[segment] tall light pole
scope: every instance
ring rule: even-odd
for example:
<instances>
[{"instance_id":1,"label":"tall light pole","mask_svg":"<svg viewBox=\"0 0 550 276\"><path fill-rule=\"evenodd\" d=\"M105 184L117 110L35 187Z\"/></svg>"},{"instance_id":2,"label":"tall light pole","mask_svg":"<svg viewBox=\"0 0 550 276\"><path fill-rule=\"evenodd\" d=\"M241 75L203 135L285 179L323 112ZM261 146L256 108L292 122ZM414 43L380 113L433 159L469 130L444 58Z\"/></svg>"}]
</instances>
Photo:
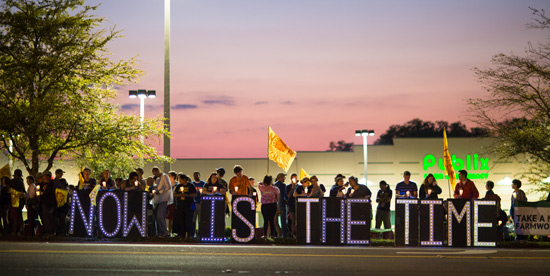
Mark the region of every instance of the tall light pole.
<instances>
[{"instance_id":1,"label":"tall light pole","mask_svg":"<svg viewBox=\"0 0 550 276\"><path fill-rule=\"evenodd\" d=\"M165 4L164 17L165 21L164 36L164 117L165 119L164 128L168 133L170 130L170 0L165 0ZM165 156L169 157L171 156L170 137L165 134L164 137L164 147L163 152ZM163 168L166 173L170 171L171 167L169 162L165 162Z\"/></svg>"},{"instance_id":2,"label":"tall light pole","mask_svg":"<svg viewBox=\"0 0 550 276\"><path fill-rule=\"evenodd\" d=\"M367 159L367 145L368 147L367 138L369 136L374 136L374 130L356 130L355 132L355 136L361 136L363 137L363 141L364 161L364 169L365 181L365 185L367 185Z\"/></svg>"},{"instance_id":3,"label":"tall light pole","mask_svg":"<svg viewBox=\"0 0 550 276\"><path fill-rule=\"evenodd\" d=\"M139 90L130 90L129 92L129 96L130 98L134 98L138 97L140 100L140 127L143 128L144 116L144 102L145 98L156 98L156 91L154 90L145 90L141 89ZM143 143L145 138L141 134L140 138L140 142ZM140 166L143 167L143 160L140 154Z\"/></svg>"}]
</instances>

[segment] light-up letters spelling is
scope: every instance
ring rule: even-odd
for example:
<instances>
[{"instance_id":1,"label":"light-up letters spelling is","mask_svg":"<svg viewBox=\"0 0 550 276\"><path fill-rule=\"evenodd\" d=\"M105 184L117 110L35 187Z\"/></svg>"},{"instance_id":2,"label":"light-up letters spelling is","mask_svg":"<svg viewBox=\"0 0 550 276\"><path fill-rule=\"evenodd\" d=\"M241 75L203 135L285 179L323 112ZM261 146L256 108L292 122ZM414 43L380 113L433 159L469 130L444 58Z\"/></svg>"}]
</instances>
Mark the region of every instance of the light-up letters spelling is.
<instances>
[{"instance_id":1,"label":"light-up letters spelling is","mask_svg":"<svg viewBox=\"0 0 550 276\"><path fill-rule=\"evenodd\" d=\"M225 201L225 198L222 196L206 196L201 199L207 201L210 200L211 202L211 210L210 215L211 213L210 228L210 237L203 237L202 236L201 241L212 242L221 242L225 239L223 237L219 238L218 238L214 236L215 216L215 202L218 201Z\"/></svg>"},{"instance_id":2,"label":"light-up letters spelling is","mask_svg":"<svg viewBox=\"0 0 550 276\"><path fill-rule=\"evenodd\" d=\"M70 227L69 229L70 233L74 233L75 213L77 206L78 208L88 236L92 236L93 234L93 223L94 211L94 207L91 203L88 217L86 217L86 213L84 211L79 198L78 196L78 192L74 190L73 194L71 211L70 222Z\"/></svg>"},{"instance_id":3,"label":"light-up letters spelling is","mask_svg":"<svg viewBox=\"0 0 550 276\"><path fill-rule=\"evenodd\" d=\"M474 231L474 246L496 246L496 242L479 242L479 229L477 228L484 227L491 227L493 226L491 222L484 223L480 223L479 220L479 205L485 205L494 206L496 205L496 201L474 201L474 221L473 225Z\"/></svg>"},{"instance_id":4,"label":"light-up letters spelling is","mask_svg":"<svg viewBox=\"0 0 550 276\"><path fill-rule=\"evenodd\" d=\"M347 243L350 244L369 244L369 240L352 240L351 235L351 231L352 225L365 225L368 223L364 220L355 221L351 219L351 205L354 204L367 204L369 203L369 199L348 199L346 200L347 206Z\"/></svg>"},{"instance_id":5,"label":"light-up letters spelling is","mask_svg":"<svg viewBox=\"0 0 550 276\"><path fill-rule=\"evenodd\" d=\"M415 205L418 204L418 200L414 199L397 199L396 202L398 204L404 204L405 206L405 227L404 231L405 239L405 245L409 245L410 227L410 209L409 205L411 204Z\"/></svg>"},{"instance_id":6,"label":"light-up letters spelling is","mask_svg":"<svg viewBox=\"0 0 550 276\"><path fill-rule=\"evenodd\" d=\"M327 203L328 199L323 199L322 202L322 243L326 243L326 226L327 222L338 222L340 225L340 243L345 243L345 236L344 232L345 228L345 204L344 200L340 200L340 217L332 218L327 217L326 215Z\"/></svg>"},{"instance_id":7,"label":"light-up letters spelling is","mask_svg":"<svg viewBox=\"0 0 550 276\"><path fill-rule=\"evenodd\" d=\"M124 209L123 214L124 212L123 227L123 237L127 237L134 224L142 237L146 237L146 193L142 192L141 205L141 210L142 214L141 219L141 225L135 215L132 218L128 225L128 192L124 192Z\"/></svg>"},{"instance_id":8,"label":"light-up letters spelling is","mask_svg":"<svg viewBox=\"0 0 550 276\"><path fill-rule=\"evenodd\" d=\"M302 203L306 203L306 243L311 243L311 214L310 216L311 209L310 204L313 203L319 203L319 198L297 198L297 202Z\"/></svg>"},{"instance_id":9,"label":"light-up letters spelling is","mask_svg":"<svg viewBox=\"0 0 550 276\"><path fill-rule=\"evenodd\" d=\"M101 197L99 201L99 224L102 234L108 237L114 237L119 231L121 227L121 206L120 201L116 194L112 192L105 192ZM103 216L103 208L104 202L107 197L111 197L115 200L117 208L117 225L114 231L112 232L107 232L105 228L104 229Z\"/></svg>"},{"instance_id":10,"label":"light-up letters spelling is","mask_svg":"<svg viewBox=\"0 0 550 276\"><path fill-rule=\"evenodd\" d=\"M244 201L249 202L251 206L251 210L255 210L255 202L253 198L245 197L237 197L233 202L232 206L233 210L233 214L235 215L249 227L250 231L250 233L248 237L242 238L237 236L237 229L232 229L232 236L235 241L245 243L250 241L254 238L255 234L255 227L238 211L237 206L239 202Z\"/></svg>"},{"instance_id":11,"label":"light-up letters spelling is","mask_svg":"<svg viewBox=\"0 0 550 276\"><path fill-rule=\"evenodd\" d=\"M457 220L460 224L465 215L466 215L467 242L467 246L471 246L471 228L470 201L466 202L460 214L458 212L454 206L454 204L449 199L448 204L448 213L447 217L448 221L448 246L452 246L453 241L452 234L452 223L453 215Z\"/></svg>"},{"instance_id":12,"label":"light-up letters spelling is","mask_svg":"<svg viewBox=\"0 0 550 276\"><path fill-rule=\"evenodd\" d=\"M428 204L429 206L429 214L430 219L429 230L429 241L421 241L421 245L438 246L442 246L444 242L440 241L434 241L434 205L442 205L442 201L438 200L421 200L421 204Z\"/></svg>"}]
</instances>

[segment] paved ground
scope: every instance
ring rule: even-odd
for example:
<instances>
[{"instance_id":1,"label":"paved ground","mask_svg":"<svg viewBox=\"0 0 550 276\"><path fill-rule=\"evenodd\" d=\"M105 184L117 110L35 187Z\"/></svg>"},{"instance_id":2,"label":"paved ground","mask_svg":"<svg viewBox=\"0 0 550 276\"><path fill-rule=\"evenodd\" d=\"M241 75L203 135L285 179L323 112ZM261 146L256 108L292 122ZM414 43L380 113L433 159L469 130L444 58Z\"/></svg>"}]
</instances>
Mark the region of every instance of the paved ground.
<instances>
[{"instance_id":1,"label":"paved ground","mask_svg":"<svg viewBox=\"0 0 550 276\"><path fill-rule=\"evenodd\" d=\"M461 275L524 275L528 273L532 275L550 275L550 250L486 249L413 248L354 247L276 246L217 245L109 244L87 243L42 243L20 242L0 242L0 275L174 275L178 274L197 275L218 275L231 273L259 275L291 274L310 275Z\"/></svg>"}]
</instances>

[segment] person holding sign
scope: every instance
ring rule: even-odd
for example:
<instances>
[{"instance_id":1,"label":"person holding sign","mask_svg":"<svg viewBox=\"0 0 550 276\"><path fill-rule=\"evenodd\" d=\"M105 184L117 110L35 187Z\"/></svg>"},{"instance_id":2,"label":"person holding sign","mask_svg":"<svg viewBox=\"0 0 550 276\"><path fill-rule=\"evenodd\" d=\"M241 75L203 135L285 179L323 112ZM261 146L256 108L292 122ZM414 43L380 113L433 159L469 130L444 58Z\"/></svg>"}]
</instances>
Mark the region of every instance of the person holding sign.
<instances>
[{"instance_id":1,"label":"person holding sign","mask_svg":"<svg viewBox=\"0 0 550 276\"><path fill-rule=\"evenodd\" d=\"M405 171L403 176L404 180L396 185L395 192L397 198L417 198L417 184L414 182L410 181L411 174L409 171Z\"/></svg>"},{"instance_id":2,"label":"person holding sign","mask_svg":"<svg viewBox=\"0 0 550 276\"><path fill-rule=\"evenodd\" d=\"M207 183L204 185L203 192L204 195L216 195L216 194L220 195L225 195L225 188L218 180L218 175L216 172L212 173L208 179Z\"/></svg>"},{"instance_id":3,"label":"person holding sign","mask_svg":"<svg viewBox=\"0 0 550 276\"><path fill-rule=\"evenodd\" d=\"M247 176L243 174L243 169L240 165L236 165L233 170L234 170L235 175L234 177L230 179L229 186L229 192L233 195L245 195L245 196L249 195L249 193L251 189L249 181Z\"/></svg>"}]
</instances>

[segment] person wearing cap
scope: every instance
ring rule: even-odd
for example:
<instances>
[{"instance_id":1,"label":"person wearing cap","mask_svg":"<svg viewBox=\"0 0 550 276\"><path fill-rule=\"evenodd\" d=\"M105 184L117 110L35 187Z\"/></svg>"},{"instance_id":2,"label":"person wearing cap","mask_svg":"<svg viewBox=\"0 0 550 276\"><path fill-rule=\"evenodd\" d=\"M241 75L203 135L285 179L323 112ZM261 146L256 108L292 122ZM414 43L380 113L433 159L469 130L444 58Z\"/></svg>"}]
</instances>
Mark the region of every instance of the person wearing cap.
<instances>
[{"instance_id":1,"label":"person wearing cap","mask_svg":"<svg viewBox=\"0 0 550 276\"><path fill-rule=\"evenodd\" d=\"M285 193L286 193L288 200L287 202L289 218L291 227L290 228L290 233L294 238L296 234L296 221L295 217L296 211L296 202L294 194L299 185L298 182L298 177L296 173L292 173L290 178L291 180L291 184L287 185Z\"/></svg>"},{"instance_id":2,"label":"person wearing cap","mask_svg":"<svg viewBox=\"0 0 550 276\"><path fill-rule=\"evenodd\" d=\"M8 186L15 191L20 193L19 199L14 201L14 199L10 200L10 207L8 213L9 223L11 230L11 235L19 235L23 229L23 225L22 210L24 206L25 202L24 195L26 192L22 176L22 172L19 168L14 171L14 178L10 180Z\"/></svg>"},{"instance_id":3,"label":"person wearing cap","mask_svg":"<svg viewBox=\"0 0 550 276\"><path fill-rule=\"evenodd\" d=\"M278 207L275 219L277 229L277 233L279 237L288 237L287 220L287 205L288 197L286 191L286 186L287 186L284 182L286 179L286 173L278 173L274 185L276 187L279 189L280 194L278 202ZM280 224L281 222L280 228L278 222L280 217Z\"/></svg>"},{"instance_id":4,"label":"person wearing cap","mask_svg":"<svg viewBox=\"0 0 550 276\"><path fill-rule=\"evenodd\" d=\"M411 174L409 171L405 171L403 176L404 180L400 182L396 185L395 192L395 194L397 198L401 197L406 197L417 198L417 185L414 181L410 181Z\"/></svg>"},{"instance_id":5,"label":"person wearing cap","mask_svg":"<svg viewBox=\"0 0 550 276\"><path fill-rule=\"evenodd\" d=\"M250 194L251 187L247 176L243 174L243 169L240 165L236 165L233 170L235 174L235 176L230 179L229 186L229 191L232 195L236 195L247 196Z\"/></svg>"}]
</instances>

